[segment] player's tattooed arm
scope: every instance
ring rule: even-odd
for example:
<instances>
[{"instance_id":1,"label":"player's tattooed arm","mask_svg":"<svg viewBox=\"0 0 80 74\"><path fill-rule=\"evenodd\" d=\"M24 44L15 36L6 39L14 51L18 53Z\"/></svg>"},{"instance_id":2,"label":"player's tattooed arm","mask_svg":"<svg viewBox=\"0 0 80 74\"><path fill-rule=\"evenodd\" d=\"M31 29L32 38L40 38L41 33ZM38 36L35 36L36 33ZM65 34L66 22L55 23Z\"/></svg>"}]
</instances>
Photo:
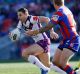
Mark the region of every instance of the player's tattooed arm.
<instances>
[{"instance_id":1,"label":"player's tattooed arm","mask_svg":"<svg viewBox=\"0 0 80 74\"><path fill-rule=\"evenodd\" d=\"M38 30L40 31L37 32L41 33L46 32L44 31L50 30L50 37L53 39L58 39L59 37L57 33L55 31L54 33L54 28L51 27L53 27L53 23L52 22L48 22L50 23L46 26Z\"/></svg>"},{"instance_id":2,"label":"player's tattooed arm","mask_svg":"<svg viewBox=\"0 0 80 74\"><path fill-rule=\"evenodd\" d=\"M46 26L39 29L38 32L41 33L45 32L51 29L52 27L53 29L53 23L51 22L49 22Z\"/></svg>"},{"instance_id":3,"label":"player's tattooed arm","mask_svg":"<svg viewBox=\"0 0 80 74\"><path fill-rule=\"evenodd\" d=\"M26 32L26 34L30 36L37 35L37 34L45 32L49 30L53 27L53 23L51 22L49 22L47 26L46 24L46 26L41 28L37 30L31 30Z\"/></svg>"},{"instance_id":4,"label":"player's tattooed arm","mask_svg":"<svg viewBox=\"0 0 80 74\"><path fill-rule=\"evenodd\" d=\"M39 16L39 22L42 23L46 23L46 26L50 21L51 20L47 17L43 16ZM51 27L50 32L54 31L53 27L52 29Z\"/></svg>"},{"instance_id":5,"label":"player's tattooed arm","mask_svg":"<svg viewBox=\"0 0 80 74\"><path fill-rule=\"evenodd\" d=\"M44 23L48 24L50 20L48 17L43 16L39 16L39 21L40 23Z\"/></svg>"}]
</instances>

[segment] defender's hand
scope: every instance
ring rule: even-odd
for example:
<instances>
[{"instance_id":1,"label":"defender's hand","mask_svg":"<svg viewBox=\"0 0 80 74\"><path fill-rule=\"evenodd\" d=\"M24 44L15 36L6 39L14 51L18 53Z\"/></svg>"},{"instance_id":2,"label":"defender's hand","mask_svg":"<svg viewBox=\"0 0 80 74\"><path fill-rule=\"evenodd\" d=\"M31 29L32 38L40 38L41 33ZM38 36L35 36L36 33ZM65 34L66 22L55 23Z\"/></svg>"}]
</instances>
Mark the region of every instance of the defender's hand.
<instances>
[{"instance_id":1,"label":"defender's hand","mask_svg":"<svg viewBox=\"0 0 80 74\"><path fill-rule=\"evenodd\" d=\"M59 38L58 34L56 32L52 32L51 30L50 35L50 36L52 39L56 39L55 40Z\"/></svg>"}]
</instances>

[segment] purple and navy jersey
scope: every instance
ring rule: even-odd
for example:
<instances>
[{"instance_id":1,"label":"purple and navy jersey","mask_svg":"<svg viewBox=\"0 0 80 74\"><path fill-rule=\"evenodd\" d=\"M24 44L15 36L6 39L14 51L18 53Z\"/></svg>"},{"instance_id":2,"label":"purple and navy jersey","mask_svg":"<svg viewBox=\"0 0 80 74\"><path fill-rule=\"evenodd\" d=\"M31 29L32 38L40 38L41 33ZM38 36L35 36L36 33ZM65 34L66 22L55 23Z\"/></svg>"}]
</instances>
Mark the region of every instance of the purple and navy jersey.
<instances>
[{"instance_id":1,"label":"purple and navy jersey","mask_svg":"<svg viewBox=\"0 0 80 74\"><path fill-rule=\"evenodd\" d=\"M65 6L61 6L56 13L52 16L51 21L54 25L55 25L59 24L60 26L60 30L62 34L64 40L65 39L70 39L77 35L76 29L75 24L76 26L75 20L74 20L72 12L66 7Z\"/></svg>"}]
</instances>

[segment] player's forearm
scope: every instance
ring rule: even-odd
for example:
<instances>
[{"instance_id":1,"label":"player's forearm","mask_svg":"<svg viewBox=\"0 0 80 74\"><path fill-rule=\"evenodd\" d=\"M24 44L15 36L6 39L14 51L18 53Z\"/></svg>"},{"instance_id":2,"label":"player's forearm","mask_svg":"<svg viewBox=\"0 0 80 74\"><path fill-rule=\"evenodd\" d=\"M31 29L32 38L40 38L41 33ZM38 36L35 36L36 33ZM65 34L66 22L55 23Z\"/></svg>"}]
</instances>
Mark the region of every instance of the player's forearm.
<instances>
[{"instance_id":1,"label":"player's forearm","mask_svg":"<svg viewBox=\"0 0 80 74\"><path fill-rule=\"evenodd\" d=\"M49 30L53 27L52 25L48 25L44 27L39 29L39 33L41 33L45 32Z\"/></svg>"},{"instance_id":2,"label":"player's forearm","mask_svg":"<svg viewBox=\"0 0 80 74\"><path fill-rule=\"evenodd\" d=\"M46 24L46 26L41 28L38 30L36 30L36 34L42 33L47 31L51 29L52 29L53 25L50 21L47 26Z\"/></svg>"},{"instance_id":3,"label":"player's forearm","mask_svg":"<svg viewBox=\"0 0 80 74\"><path fill-rule=\"evenodd\" d=\"M44 23L48 24L50 20L48 17L43 16L39 16L40 23Z\"/></svg>"},{"instance_id":4,"label":"player's forearm","mask_svg":"<svg viewBox=\"0 0 80 74\"><path fill-rule=\"evenodd\" d=\"M46 23L46 26L49 22L51 20L47 17L41 16L38 18L40 18L40 22L42 22ZM51 27L50 32L54 31L53 27L52 29Z\"/></svg>"},{"instance_id":5,"label":"player's forearm","mask_svg":"<svg viewBox=\"0 0 80 74\"><path fill-rule=\"evenodd\" d=\"M46 26L41 28L37 30L34 30L33 33L34 35L38 35L37 34L45 32L53 28L53 23L51 22L49 22Z\"/></svg>"}]
</instances>

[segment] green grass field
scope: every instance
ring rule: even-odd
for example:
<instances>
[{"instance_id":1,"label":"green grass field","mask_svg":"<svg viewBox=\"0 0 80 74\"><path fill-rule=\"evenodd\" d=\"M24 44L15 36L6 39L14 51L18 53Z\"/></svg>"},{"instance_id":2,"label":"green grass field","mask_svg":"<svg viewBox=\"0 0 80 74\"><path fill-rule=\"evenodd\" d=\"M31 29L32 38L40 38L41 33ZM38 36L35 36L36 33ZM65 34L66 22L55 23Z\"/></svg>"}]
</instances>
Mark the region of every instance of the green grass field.
<instances>
[{"instance_id":1,"label":"green grass field","mask_svg":"<svg viewBox=\"0 0 80 74\"><path fill-rule=\"evenodd\" d=\"M40 72L39 68L38 68L34 65L33 65L30 63L0 63L0 74L40 74ZM53 71L50 71L49 74L59 74ZM76 65L78 63L76 62L71 62L72 65Z\"/></svg>"}]
</instances>

